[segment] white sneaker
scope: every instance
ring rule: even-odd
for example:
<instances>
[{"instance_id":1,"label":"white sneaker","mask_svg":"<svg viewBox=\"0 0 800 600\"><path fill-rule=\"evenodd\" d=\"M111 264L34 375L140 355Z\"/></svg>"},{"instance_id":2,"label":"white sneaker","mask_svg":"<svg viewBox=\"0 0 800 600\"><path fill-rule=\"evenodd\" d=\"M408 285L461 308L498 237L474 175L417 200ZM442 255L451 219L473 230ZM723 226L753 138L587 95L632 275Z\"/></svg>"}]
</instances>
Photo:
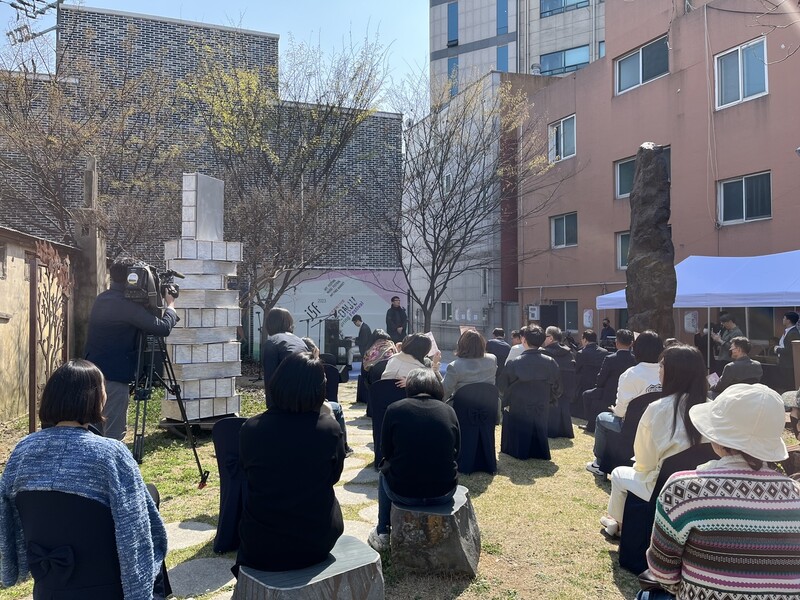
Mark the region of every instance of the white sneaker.
<instances>
[{"instance_id":1,"label":"white sneaker","mask_svg":"<svg viewBox=\"0 0 800 600\"><path fill-rule=\"evenodd\" d=\"M380 553L388 551L390 548L390 539L388 533L379 534L376 527L369 533L368 540L368 544L376 551Z\"/></svg>"},{"instance_id":2,"label":"white sneaker","mask_svg":"<svg viewBox=\"0 0 800 600\"><path fill-rule=\"evenodd\" d=\"M608 516L602 516L600 519L600 523L605 529L606 534L612 537L617 537L619 534L620 525L616 520Z\"/></svg>"},{"instance_id":3,"label":"white sneaker","mask_svg":"<svg viewBox=\"0 0 800 600\"><path fill-rule=\"evenodd\" d=\"M586 470L598 476L606 477L606 473L601 470L597 462L593 461L586 464Z\"/></svg>"}]
</instances>

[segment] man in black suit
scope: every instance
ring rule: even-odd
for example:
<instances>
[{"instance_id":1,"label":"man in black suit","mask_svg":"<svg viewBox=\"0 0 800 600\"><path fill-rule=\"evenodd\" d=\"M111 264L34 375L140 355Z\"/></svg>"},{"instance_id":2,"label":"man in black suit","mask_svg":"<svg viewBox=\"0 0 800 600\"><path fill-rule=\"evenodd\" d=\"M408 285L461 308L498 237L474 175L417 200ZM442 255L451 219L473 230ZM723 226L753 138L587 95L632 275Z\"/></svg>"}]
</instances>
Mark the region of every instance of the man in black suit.
<instances>
[{"instance_id":1,"label":"man in black suit","mask_svg":"<svg viewBox=\"0 0 800 600\"><path fill-rule=\"evenodd\" d=\"M504 339L504 329L500 328L495 328L493 331L493 339L487 340L486 345L486 352L495 356L497 364L496 381L499 377L505 364L507 358L509 354L511 347Z\"/></svg>"},{"instance_id":2,"label":"man in black suit","mask_svg":"<svg viewBox=\"0 0 800 600\"><path fill-rule=\"evenodd\" d=\"M775 351L778 356L778 364L781 381L784 390L789 390L796 389L795 383L792 340L800 340L800 331L797 326L800 315L794 311L789 311L784 314L783 319L784 333L775 349Z\"/></svg>"},{"instance_id":3,"label":"man in black suit","mask_svg":"<svg viewBox=\"0 0 800 600\"><path fill-rule=\"evenodd\" d=\"M723 373L720 379L710 390L713 398L732 385L739 383L756 383L760 382L763 372L761 364L754 360L750 359L749 354L751 348L751 344L748 338L742 336L731 339L731 354L733 361L729 362L724 368Z\"/></svg>"},{"instance_id":4,"label":"man in black suit","mask_svg":"<svg viewBox=\"0 0 800 600\"><path fill-rule=\"evenodd\" d=\"M587 425L583 428L588 432L594 432L596 416L615 403L619 377L627 370L635 365L635 360L630 349L633 342L633 333L626 329L618 329L616 333L615 343L617 351L606 356L597 375L594 388L599 391L587 395L584 399L584 414L587 419Z\"/></svg>"},{"instance_id":5,"label":"man in black suit","mask_svg":"<svg viewBox=\"0 0 800 600\"><path fill-rule=\"evenodd\" d=\"M608 351L597 346L597 333L591 329L585 329L581 337L581 342L582 348L576 353L576 374L577 380L576 395L576 399L580 399L584 391L588 390L594 387L596 378L604 359L608 355ZM574 407L579 411L582 407L579 401ZM586 415L578 415L573 412L573 416L581 417Z\"/></svg>"}]
</instances>

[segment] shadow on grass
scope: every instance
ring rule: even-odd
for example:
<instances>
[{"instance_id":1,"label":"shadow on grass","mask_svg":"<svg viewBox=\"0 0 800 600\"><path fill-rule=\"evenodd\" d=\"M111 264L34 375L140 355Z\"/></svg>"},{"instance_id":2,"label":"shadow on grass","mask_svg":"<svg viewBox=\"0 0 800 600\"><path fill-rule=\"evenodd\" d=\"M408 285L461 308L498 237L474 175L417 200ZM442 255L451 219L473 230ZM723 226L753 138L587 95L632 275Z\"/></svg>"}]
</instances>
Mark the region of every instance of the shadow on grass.
<instances>
[{"instance_id":1,"label":"shadow on grass","mask_svg":"<svg viewBox=\"0 0 800 600\"><path fill-rule=\"evenodd\" d=\"M438 600L455 600L472 584L473 580L469 578L445 574L437 575L426 575L409 573L393 565L390 552L381 553L382 570L387 590L387 597L397 597L397 589L402 589L404 600L412 600L434 598Z\"/></svg>"},{"instance_id":2,"label":"shadow on grass","mask_svg":"<svg viewBox=\"0 0 800 600\"><path fill-rule=\"evenodd\" d=\"M471 497L474 498L480 495L487 490L494 478L494 475L489 473L476 471L470 474L465 474L459 473L459 483L468 489Z\"/></svg>"},{"instance_id":3,"label":"shadow on grass","mask_svg":"<svg viewBox=\"0 0 800 600\"><path fill-rule=\"evenodd\" d=\"M533 459L521 460L502 453L498 454L498 474L506 476L514 483L518 485L528 485L534 483L536 479L544 477L550 477L557 473L559 469L558 465L549 460Z\"/></svg>"},{"instance_id":4,"label":"shadow on grass","mask_svg":"<svg viewBox=\"0 0 800 600\"><path fill-rule=\"evenodd\" d=\"M573 438L558 437L560 438L549 438L549 445L551 450L559 450L571 448L574 446Z\"/></svg>"},{"instance_id":5,"label":"shadow on grass","mask_svg":"<svg viewBox=\"0 0 800 600\"><path fill-rule=\"evenodd\" d=\"M614 583L621 593L626 598L634 598L640 588L637 577L623 568L619 564L619 552L616 546L609 550L609 556L612 569Z\"/></svg>"}]
</instances>

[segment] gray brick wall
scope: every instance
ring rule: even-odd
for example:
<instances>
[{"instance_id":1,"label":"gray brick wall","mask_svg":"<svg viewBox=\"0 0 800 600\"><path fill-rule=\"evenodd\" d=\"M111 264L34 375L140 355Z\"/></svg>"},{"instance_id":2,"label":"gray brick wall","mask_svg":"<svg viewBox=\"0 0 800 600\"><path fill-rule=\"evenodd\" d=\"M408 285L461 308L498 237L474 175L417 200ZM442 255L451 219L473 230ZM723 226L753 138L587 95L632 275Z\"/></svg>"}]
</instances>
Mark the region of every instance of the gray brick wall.
<instances>
[{"instance_id":1,"label":"gray brick wall","mask_svg":"<svg viewBox=\"0 0 800 600\"><path fill-rule=\"evenodd\" d=\"M60 11L59 50L68 60L79 59L87 61L97 69L104 85L120 85L120 73L126 72L121 63L130 57L129 70L135 73L154 67L164 70L164 86L175 86L198 66L198 44L211 49L237 48L236 64L251 68L257 66L275 67L278 60L278 37L269 34L113 11L63 5ZM386 214L400 203L401 149L401 119L399 115L379 113L370 117L360 128L337 166L337 178L349 184L345 211L330 218L352 219L361 225L358 233L340 241L322 266L340 268L395 268L396 261L390 245L368 221L376 215ZM163 175L166 186L178 186L184 171L196 171L222 178L222 171L207 145L193 143L202 133L194 115L183 106L165 126L167 135L183 152ZM128 249L144 259L158 264L163 253L163 241L179 237L178 220L174 215L152 214L153 234ZM0 224L47 236L35 215L11 214L3 209ZM82 165L70 180L70 189L75 189L74 207L81 204ZM176 215L180 207L180 193L175 191ZM132 51L127 52L122 40L126 40Z\"/></svg>"}]
</instances>

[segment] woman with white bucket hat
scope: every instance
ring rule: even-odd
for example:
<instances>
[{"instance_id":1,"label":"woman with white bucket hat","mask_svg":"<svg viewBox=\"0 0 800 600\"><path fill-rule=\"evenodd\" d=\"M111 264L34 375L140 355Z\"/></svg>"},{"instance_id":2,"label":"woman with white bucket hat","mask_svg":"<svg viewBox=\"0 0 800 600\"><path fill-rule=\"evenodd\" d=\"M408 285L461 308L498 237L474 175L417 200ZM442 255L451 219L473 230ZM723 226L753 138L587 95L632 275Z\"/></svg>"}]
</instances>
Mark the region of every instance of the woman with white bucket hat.
<instances>
[{"instance_id":1,"label":"woman with white bucket hat","mask_svg":"<svg viewBox=\"0 0 800 600\"><path fill-rule=\"evenodd\" d=\"M720 459L700 466L696 470L676 473L667 482L659 495L651 545L647 552L649 575L666 590L642 591L637 598L647 600L703 598L707 600L720 600L724 598L786 600L800 598L800 484L770 468L766 463L784 460L789 455L781 437L785 419L784 407L780 395L764 385L737 384L726 389L715 401L692 407L689 414L692 422L699 432L710 441Z\"/></svg>"}]
</instances>

